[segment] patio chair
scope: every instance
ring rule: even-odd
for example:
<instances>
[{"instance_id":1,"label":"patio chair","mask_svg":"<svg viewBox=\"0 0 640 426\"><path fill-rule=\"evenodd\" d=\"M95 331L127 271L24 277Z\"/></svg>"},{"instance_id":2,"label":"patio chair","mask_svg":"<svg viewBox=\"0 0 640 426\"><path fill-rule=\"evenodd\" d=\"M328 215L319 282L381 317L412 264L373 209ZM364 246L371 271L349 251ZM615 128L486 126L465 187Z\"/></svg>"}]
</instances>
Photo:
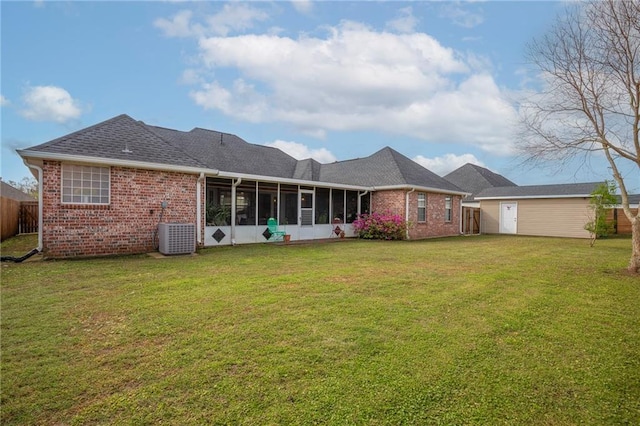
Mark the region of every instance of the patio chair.
<instances>
[{"instance_id":1,"label":"patio chair","mask_svg":"<svg viewBox=\"0 0 640 426\"><path fill-rule=\"evenodd\" d=\"M278 227L277 222L275 218L269 218L267 221L267 225L268 229L272 236L268 239L270 240L274 240L283 239L283 238L286 233L286 232L278 229Z\"/></svg>"}]
</instances>

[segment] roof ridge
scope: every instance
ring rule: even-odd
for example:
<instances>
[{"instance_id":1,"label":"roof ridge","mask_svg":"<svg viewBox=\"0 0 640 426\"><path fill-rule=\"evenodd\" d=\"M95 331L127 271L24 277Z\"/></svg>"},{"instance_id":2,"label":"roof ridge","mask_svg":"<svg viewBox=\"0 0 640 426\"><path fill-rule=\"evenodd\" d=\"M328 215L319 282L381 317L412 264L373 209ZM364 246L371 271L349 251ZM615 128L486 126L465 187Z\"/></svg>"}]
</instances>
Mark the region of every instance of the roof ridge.
<instances>
[{"instance_id":1,"label":"roof ridge","mask_svg":"<svg viewBox=\"0 0 640 426\"><path fill-rule=\"evenodd\" d=\"M85 128L79 129L71 133L60 136L49 141L26 149L29 150L35 148L41 148L50 146L55 144L63 140L83 134L113 123L122 119L125 118L135 122L133 118L126 114L119 114L119 115L97 123Z\"/></svg>"},{"instance_id":2,"label":"roof ridge","mask_svg":"<svg viewBox=\"0 0 640 426\"><path fill-rule=\"evenodd\" d=\"M175 149L179 150L182 154L191 159L195 161L203 167L207 167L207 165L203 163L197 158L191 155L179 144L174 144L169 141L152 129L152 127L163 128L163 129L177 132L186 133L179 130L158 126L149 125L141 120L134 120L132 119L135 123L146 131L150 133L164 143L170 146Z\"/></svg>"}]
</instances>

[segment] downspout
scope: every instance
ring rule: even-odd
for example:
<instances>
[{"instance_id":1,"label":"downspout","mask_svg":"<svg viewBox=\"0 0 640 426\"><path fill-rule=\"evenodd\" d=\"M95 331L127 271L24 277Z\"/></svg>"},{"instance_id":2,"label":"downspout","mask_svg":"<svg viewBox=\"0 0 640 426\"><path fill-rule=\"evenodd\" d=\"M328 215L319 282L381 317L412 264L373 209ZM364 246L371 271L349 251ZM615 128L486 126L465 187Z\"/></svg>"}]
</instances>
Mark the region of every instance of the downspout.
<instances>
[{"instance_id":1,"label":"downspout","mask_svg":"<svg viewBox=\"0 0 640 426\"><path fill-rule=\"evenodd\" d=\"M196 219L197 233L197 242L200 247L203 244L202 237L202 205L201 207L202 199L201 193L202 189L202 183L205 178L204 172L201 172L197 180L196 190L197 192L197 210L196 215L197 215Z\"/></svg>"},{"instance_id":2,"label":"downspout","mask_svg":"<svg viewBox=\"0 0 640 426\"><path fill-rule=\"evenodd\" d=\"M38 252L42 252L43 248L43 169L39 166L28 163L26 159L22 160L28 168L34 169L38 171L38 246L37 248Z\"/></svg>"},{"instance_id":3,"label":"downspout","mask_svg":"<svg viewBox=\"0 0 640 426\"><path fill-rule=\"evenodd\" d=\"M357 208L358 210L358 214L362 214L361 209L361 198L369 193L369 190L365 190L364 192L360 194L359 192L358 197L358 204Z\"/></svg>"},{"instance_id":4,"label":"downspout","mask_svg":"<svg viewBox=\"0 0 640 426\"><path fill-rule=\"evenodd\" d=\"M231 200L231 215L230 219L231 223L231 244L234 245L236 244L235 238L236 230L236 220L235 216L236 208L236 188L242 181L242 177L239 177L236 181L232 183Z\"/></svg>"},{"instance_id":5,"label":"downspout","mask_svg":"<svg viewBox=\"0 0 640 426\"><path fill-rule=\"evenodd\" d=\"M463 235L464 234L463 223L463 211L462 200L462 196L460 197L459 220L459 231L460 235ZM452 198L452 203L453 201L453 196Z\"/></svg>"},{"instance_id":6,"label":"downspout","mask_svg":"<svg viewBox=\"0 0 640 426\"><path fill-rule=\"evenodd\" d=\"M406 230L406 238L408 241L409 237L409 228L408 224L409 220L409 194L413 193L415 190L415 188L410 189L412 190L406 192L405 197L405 204L406 202L405 211L405 222L407 223Z\"/></svg>"}]
</instances>

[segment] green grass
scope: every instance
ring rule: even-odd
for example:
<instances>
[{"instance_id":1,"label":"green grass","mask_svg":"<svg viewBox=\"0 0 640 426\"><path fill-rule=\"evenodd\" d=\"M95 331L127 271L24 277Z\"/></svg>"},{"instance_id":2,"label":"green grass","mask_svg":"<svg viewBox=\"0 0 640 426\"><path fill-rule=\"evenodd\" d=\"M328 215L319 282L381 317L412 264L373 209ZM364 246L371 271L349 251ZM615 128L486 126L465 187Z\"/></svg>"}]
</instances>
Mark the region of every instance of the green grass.
<instances>
[{"instance_id":1,"label":"green grass","mask_svg":"<svg viewBox=\"0 0 640 426\"><path fill-rule=\"evenodd\" d=\"M405 242L350 241L303 245L251 245L201 250L199 255L155 259L144 256L2 264L1 309L2 317L1 424L276 424L389 425L412 424L512 424L567 425L640 424L640 278L624 272L630 253L630 239L601 240L592 248L582 240L489 236Z\"/></svg>"},{"instance_id":2,"label":"green grass","mask_svg":"<svg viewBox=\"0 0 640 426\"><path fill-rule=\"evenodd\" d=\"M22 235L17 237L10 238L2 242L0 246L0 251L3 256L7 256L20 257L26 254L38 246L38 238L37 234L30 234L26 235Z\"/></svg>"}]
</instances>

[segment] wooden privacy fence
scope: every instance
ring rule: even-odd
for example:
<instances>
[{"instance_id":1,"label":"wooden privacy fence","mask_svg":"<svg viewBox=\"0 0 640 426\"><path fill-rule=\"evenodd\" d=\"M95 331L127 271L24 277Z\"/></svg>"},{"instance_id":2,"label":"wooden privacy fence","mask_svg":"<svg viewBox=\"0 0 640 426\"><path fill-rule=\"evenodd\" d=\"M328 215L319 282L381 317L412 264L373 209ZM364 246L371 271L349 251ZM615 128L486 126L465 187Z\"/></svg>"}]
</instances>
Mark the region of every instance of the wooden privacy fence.
<instances>
[{"instance_id":1,"label":"wooden privacy fence","mask_svg":"<svg viewBox=\"0 0 640 426\"><path fill-rule=\"evenodd\" d=\"M612 209L608 211L607 216L607 220L616 222L614 232L617 234L632 234L631 223L624 213L625 212L621 209ZM633 213L637 213L637 209L631 209Z\"/></svg>"},{"instance_id":2,"label":"wooden privacy fence","mask_svg":"<svg viewBox=\"0 0 640 426\"><path fill-rule=\"evenodd\" d=\"M1 233L1 239L2 241L17 234L19 227L20 201L15 200L5 197L0 197L0 211Z\"/></svg>"},{"instance_id":3,"label":"wooden privacy fence","mask_svg":"<svg viewBox=\"0 0 640 426\"><path fill-rule=\"evenodd\" d=\"M7 197L0 197L0 220L1 234L0 236L2 241L17 234L32 233L38 232L38 201L25 201L21 202Z\"/></svg>"},{"instance_id":4,"label":"wooden privacy fence","mask_svg":"<svg viewBox=\"0 0 640 426\"><path fill-rule=\"evenodd\" d=\"M480 208L463 207L463 234L480 234Z\"/></svg>"},{"instance_id":5,"label":"wooden privacy fence","mask_svg":"<svg viewBox=\"0 0 640 426\"><path fill-rule=\"evenodd\" d=\"M22 234L30 233L34 233L38 232L38 201L22 201L20 204L19 227L19 233Z\"/></svg>"}]
</instances>

